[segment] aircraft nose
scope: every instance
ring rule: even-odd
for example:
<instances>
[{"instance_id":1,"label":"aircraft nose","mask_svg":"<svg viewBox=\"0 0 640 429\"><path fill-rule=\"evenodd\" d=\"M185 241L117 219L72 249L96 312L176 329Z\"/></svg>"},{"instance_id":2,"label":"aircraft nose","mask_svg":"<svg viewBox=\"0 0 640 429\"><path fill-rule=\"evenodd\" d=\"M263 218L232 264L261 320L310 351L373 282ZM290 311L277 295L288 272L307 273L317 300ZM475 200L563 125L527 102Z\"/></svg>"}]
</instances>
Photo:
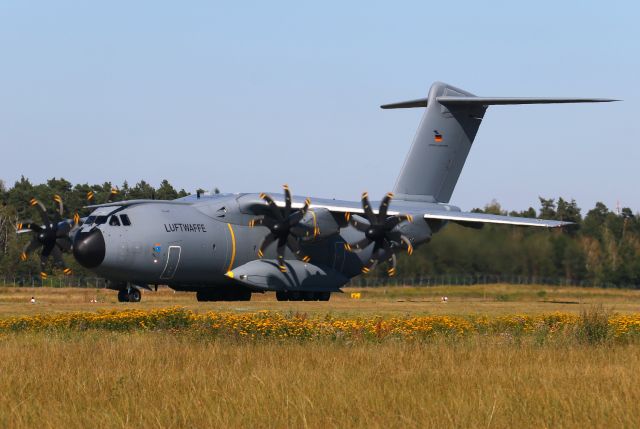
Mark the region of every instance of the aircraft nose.
<instances>
[{"instance_id":1,"label":"aircraft nose","mask_svg":"<svg viewBox=\"0 0 640 429\"><path fill-rule=\"evenodd\" d=\"M95 229L89 232L79 232L75 237L73 244L73 253L75 258L80 264L86 268L94 268L100 265L103 261L105 257L106 249L104 238L101 231L99 229Z\"/></svg>"}]
</instances>

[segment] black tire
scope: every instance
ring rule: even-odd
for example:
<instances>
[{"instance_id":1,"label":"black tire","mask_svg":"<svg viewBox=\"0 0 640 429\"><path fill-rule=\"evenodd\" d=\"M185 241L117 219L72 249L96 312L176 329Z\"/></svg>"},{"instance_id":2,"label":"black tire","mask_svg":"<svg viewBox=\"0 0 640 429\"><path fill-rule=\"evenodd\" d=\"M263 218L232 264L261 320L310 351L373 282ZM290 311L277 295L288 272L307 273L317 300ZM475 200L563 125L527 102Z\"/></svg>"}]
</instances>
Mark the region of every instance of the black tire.
<instances>
[{"instance_id":1,"label":"black tire","mask_svg":"<svg viewBox=\"0 0 640 429\"><path fill-rule=\"evenodd\" d=\"M299 291L288 291L290 301L302 301L303 299L303 294Z\"/></svg>"},{"instance_id":2,"label":"black tire","mask_svg":"<svg viewBox=\"0 0 640 429\"><path fill-rule=\"evenodd\" d=\"M276 291L276 295L277 301L288 301L289 299L289 293L288 295L287 291Z\"/></svg>"},{"instance_id":3,"label":"black tire","mask_svg":"<svg viewBox=\"0 0 640 429\"><path fill-rule=\"evenodd\" d=\"M130 302L140 302L141 300L141 293L139 289L135 288L131 288L128 294L129 303Z\"/></svg>"},{"instance_id":4,"label":"black tire","mask_svg":"<svg viewBox=\"0 0 640 429\"><path fill-rule=\"evenodd\" d=\"M304 301L316 301L317 299L317 294L316 292L306 291L301 293Z\"/></svg>"},{"instance_id":5,"label":"black tire","mask_svg":"<svg viewBox=\"0 0 640 429\"><path fill-rule=\"evenodd\" d=\"M331 292L317 292L318 300L321 301L328 301L330 300Z\"/></svg>"},{"instance_id":6,"label":"black tire","mask_svg":"<svg viewBox=\"0 0 640 429\"><path fill-rule=\"evenodd\" d=\"M129 302L129 298L128 293L126 289L123 289L118 291L118 301L121 302Z\"/></svg>"}]
</instances>

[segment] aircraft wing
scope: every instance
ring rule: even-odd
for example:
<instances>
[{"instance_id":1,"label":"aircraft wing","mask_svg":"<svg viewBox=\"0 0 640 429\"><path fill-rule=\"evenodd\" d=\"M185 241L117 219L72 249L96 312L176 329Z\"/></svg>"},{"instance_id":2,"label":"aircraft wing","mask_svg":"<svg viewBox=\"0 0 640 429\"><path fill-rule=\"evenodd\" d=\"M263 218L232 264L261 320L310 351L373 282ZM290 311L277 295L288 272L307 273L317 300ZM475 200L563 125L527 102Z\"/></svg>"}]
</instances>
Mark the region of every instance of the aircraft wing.
<instances>
[{"instance_id":1,"label":"aircraft wing","mask_svg":"<svg viewBox=\"0 0 640 429\"><path fill-rule=\"evenodd\" d=\"M461 211L456 207L446 204L424 203L393 200L388 215L408 214L414 217L422 216L427 219L450 221L463 224L482 224L486 223L553 228L561 227L573 224L572 222L510 216L468 212ZM340 200L313 198L309 208L324 208L332 212L345 213L364 213L360 202L356 202ZM298 208L303 206L303 200L295 197L292 206ZM284 199L274 195L274 199L279 206L284 206ZM379 201L372 201L371 204L375 213L379 205Z\"/></svg>"}]
</instances>

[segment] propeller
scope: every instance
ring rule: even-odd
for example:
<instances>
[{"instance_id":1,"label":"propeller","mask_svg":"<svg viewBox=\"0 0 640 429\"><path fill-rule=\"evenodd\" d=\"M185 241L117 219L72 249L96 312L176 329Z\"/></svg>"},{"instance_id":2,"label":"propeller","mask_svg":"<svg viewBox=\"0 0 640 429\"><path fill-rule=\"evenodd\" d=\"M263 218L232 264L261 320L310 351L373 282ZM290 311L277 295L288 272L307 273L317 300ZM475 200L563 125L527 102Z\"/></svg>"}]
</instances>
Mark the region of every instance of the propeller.
<instances>
[{"instance_id":1,"label":"propeller","mask_svg":"<svg viewBox=\"0 0 640 429\"><path fill-rule=\"evenodd\" d=\"M71 241L69 234L72 228L72 222L62 219L64 208L62 199L59 195L55 195L54 200L58 205L58 210L54 212L54 216L53 221L49 216L43 203L35 198L30 199L30 206L37 207L43 224L37 223L31 220L24 221L17 224L17 228L18 232L33 232L35 234L31 241L24 247L20 257L23 262L27 260L29 254L42 247L40 255L41 273L41 278L46 280L45 264L49 256L53 256L54 265L63 269L64 274L70 275L73 271L65 266L62 256L62 252L67 252L71 250Z\"/></svg>"},{"instance_id":2,"label":"propeller","mask_svg":"<svg viewBox=\"0 0 640 429\"><path fill-rule=\"evenodd\" d=\"M113 187L110 192L105 203L111 203L119 193L119 189L117 187ZM89 206L95 203L96 194L93 190L89 190L86 194L86 199ZM76 211L73 216L73 223L75 227L80 223L81 219L80 214Z\"/></svg>"},{"instance_id":3,"label":"propeller","mask_svg":"<svg viewBox=\"0 0 640 429\"><path fill-rule=\"evenodd\" d=\"M285 248L289 248L296 258L305 262L310 262L310 257L303 252L298 241L302 236L303 228L296 228L304 217L308 210L310 205L310 198L306 199L304 205L301 209L292 209L292 203L291 192L287 184L283 185L285 200L285 207L281 208L275 202L272 197L264 193L260 193L260 198L266 202L268 210L263 216L253 219L249 223L249 227L263 226L269 229L269 233L265 237L260 244L258 248L258 257L262 258L267 247L276 241L277 245L277 255L278 265L281 272L287 271L284 261Z\"/></svg>"},{"instance_id":4,"label":"propeller","mask_svg":"<svg viewBox=\"0 0 640 429\"><path fill-rule=\"evenodd\" d=\"M374 243L373 251L369 260L363 265L362 272L367 274L379 263L386 261L390 265L386 273L393 277L396 273L396 252L405 249L410 256L413 252L413 246L408 238L395 228L403 221L413 221L412 216L400 214L388 216L388 207L393 197L393 193L387 193L381 201L378 213L374 213L369 202L368 193L364 192L361 198L364 213L364 217L356 214L345 213L345 218L352 226L365 235L362 239L355 243L346 242L344 246L346 250L356 252L367 248L370 244Z\"/></svg>"}]
</instances>

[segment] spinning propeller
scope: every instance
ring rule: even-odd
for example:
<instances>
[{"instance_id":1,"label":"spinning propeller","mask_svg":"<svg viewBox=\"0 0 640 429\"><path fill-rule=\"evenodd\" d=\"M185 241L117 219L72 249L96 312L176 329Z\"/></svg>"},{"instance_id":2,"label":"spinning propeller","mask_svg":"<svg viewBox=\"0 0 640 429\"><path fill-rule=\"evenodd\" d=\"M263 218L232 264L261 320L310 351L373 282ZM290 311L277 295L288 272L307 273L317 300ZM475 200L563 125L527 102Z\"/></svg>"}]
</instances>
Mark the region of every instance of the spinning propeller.
<instances>
[{"instance_id":1,"label":"spinning propeller","mask_svg":"<svg viewBox=\"0 0 640 429\"><path fill-rule=\"evenodd\" d=\"M18 232L34 232L35 234L32 240L25 246L21 255L21 260L26 261L29 254L41 247L40 259L41 269L41 278L46 279L48 275L44 272L46 261L50 255L54 260L54 265L63 269L64 274L69 275L72 273L72 269L66 267L62 258L62 252L68 252L71 248L71 241L69 234L74 224L72 221L62 219L64 208L62 199L59 195L55 195L54 200L58 205L58 210L54 212L54 217L53 222L50 218L44 205L38 199L32 198L29 205L40 208L39 212L42 220L42 225L30 220L18 223L17 228Z\"/></svg>"},{"instance_id":2,"label":"spinning propeller","mask_svg":"<svg viewBox=\"0 0 640 429\"><path fill-rule=\"evenodd\" d=\"M412 215L387 215L389 204L393 197L393 193L387 193L381 202L378 213L374 213L369 202L368 193L364 192L361 199L365 217L355 214L345 213L346 220L355 228L365 234L364 238L355 243L345 243L344 248L349 251L359 251L374 243L373 251L369 260L362 268L362 272L367 274L379 263L385 261L390 265L386 273L393 277L396 273L396 258L395 253L404 248L410 256L413 252L413 247L409 239L395 228L403 221L412 221Z\"/></svg>"},{"instance_id":3,"label":"spinning propeller","mask_svg":"<svg viewBox=\"0 0 640 429\"><path fill-rule=\"evenodd\" d=\"M266 202L269 210L266 214L250 221L249 227L264 226L270 231L260 244L258 248L258 257L262 258L267 247L274 242L277 242L277 258L280 271L285 273L287 269L284 262L285 249L287 246L296 257L304 262L310 262L310 257L304 254L300 246L299 241L302 236L303 228L298 227L308 210L310 203L310 199L306 199L304 205L301 209L292 209L292 204L291 192L287 184L283 185L285 198L285 207L281 208L275 202L272 197L264 193L260 193L260 198Z\"/></svg>"}]
</instances>

